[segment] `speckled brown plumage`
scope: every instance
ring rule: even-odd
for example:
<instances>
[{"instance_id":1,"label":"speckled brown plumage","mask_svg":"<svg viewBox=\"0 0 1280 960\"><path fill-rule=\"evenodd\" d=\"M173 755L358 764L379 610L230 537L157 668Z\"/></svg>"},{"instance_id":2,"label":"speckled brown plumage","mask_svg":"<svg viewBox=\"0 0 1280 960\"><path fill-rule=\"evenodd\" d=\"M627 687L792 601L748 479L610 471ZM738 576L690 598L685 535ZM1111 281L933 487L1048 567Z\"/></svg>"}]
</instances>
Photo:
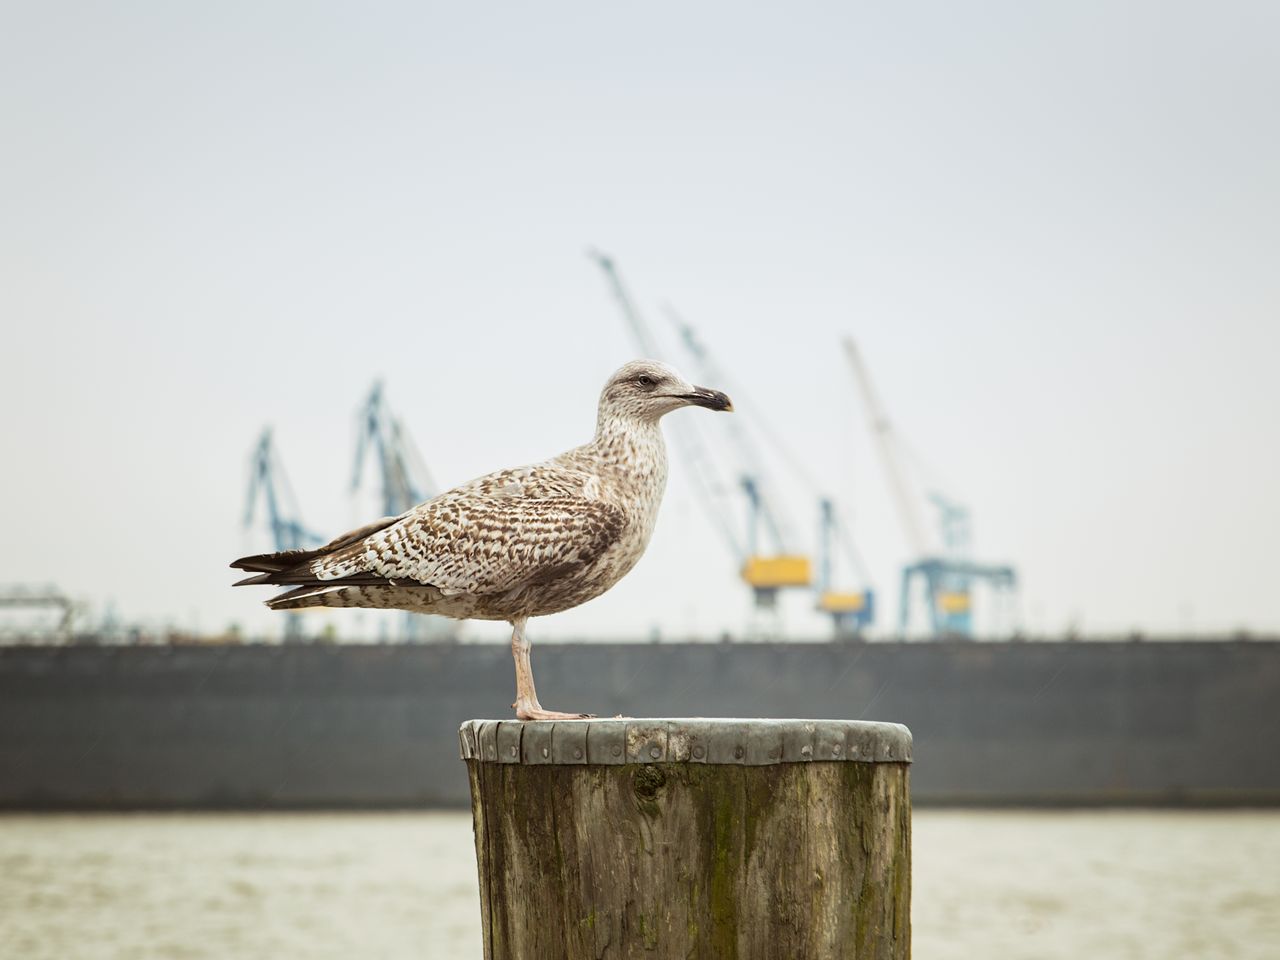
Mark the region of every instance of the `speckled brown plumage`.
<instances>
[{"instance_id":1,"label":"speckled brown plumage","mask_svg":"<svg viewBox=\"0 0 1280 960\"><path fill-rule=\"evenodd\" d=\"M667 478L666 452L658 420L669 411L692 404L723 410L732 408L723 393L691 385L668 365L646 360L628 363L613 375L601 393L595 437L588 443L541 463L492 473L448 491L398 517L385 519L348 533L315 551L298 551L241 558L232 567L257 573L241 584L285 584L296 588L266 602L271 608L348 607L393 608L452 617L512 621L521 639L525 619L566 610L601 595L632 569L649 543Z\"/></svg>"}]
</instances>

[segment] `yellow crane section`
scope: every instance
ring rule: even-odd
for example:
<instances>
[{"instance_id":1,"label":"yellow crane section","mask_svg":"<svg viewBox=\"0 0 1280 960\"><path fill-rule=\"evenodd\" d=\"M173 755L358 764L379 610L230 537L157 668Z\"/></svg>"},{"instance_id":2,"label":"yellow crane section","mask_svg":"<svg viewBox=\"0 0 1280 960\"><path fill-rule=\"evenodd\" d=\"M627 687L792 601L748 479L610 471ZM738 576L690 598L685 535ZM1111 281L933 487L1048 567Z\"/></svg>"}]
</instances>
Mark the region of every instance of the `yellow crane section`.
<instances>
[{"instance_id":1,"label":"yellow crane section","mask_svg":"<svg viewBox=\"0 0 1280 960\"><path fill-rule=\"evenodd\" d=\"M868 610L872 602L867 592L847 592L827 591L820 594L818 606L822 612L837 614L854 614Z\"/></svg>"},{"instance_id":2,"label":"yellow crane section","mask_svg":"<svg viewBox=\"0 0 1280 960\"><path fill-rule=\"evenodd\" d=\"M808 587L812 582L812 564L809 556L784 554L769 556L749 556L742 569L742 579L755 590L768 590L790 587Z\"/></svg>"},{"instance_id":3,"label":"yellow crane section","mask_svg":"<svg viewBox=\"0 0 1280 960\"><path fill-rule=\"evenodd\" d=\"M967 591L942 591L937 594L937 605L941 612L947 615L958 615L969 614L971 607L971 594Z\"/></svg>"}]
</instances>

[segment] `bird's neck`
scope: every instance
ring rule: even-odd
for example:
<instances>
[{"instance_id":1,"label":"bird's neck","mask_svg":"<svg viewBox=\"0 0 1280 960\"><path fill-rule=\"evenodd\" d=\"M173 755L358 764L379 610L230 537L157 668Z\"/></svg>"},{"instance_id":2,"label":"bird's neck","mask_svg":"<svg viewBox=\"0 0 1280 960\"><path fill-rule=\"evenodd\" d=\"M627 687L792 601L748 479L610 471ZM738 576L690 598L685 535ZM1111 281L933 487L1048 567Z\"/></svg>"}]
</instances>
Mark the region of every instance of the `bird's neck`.
<instances>
[{"instance_id":1,"label":"bird's neck","mask_svg":"<svg viewBox=\"0 0 1280 960\"><path fill-rule=\"evenodd\" d=\"M602 412L598 420L596 434L591 444L600 460L637 479L650 478L656 480L660 485L665 484L667 464L665 442L658 422L606 414Z\"/></svg>"}]
</instances>

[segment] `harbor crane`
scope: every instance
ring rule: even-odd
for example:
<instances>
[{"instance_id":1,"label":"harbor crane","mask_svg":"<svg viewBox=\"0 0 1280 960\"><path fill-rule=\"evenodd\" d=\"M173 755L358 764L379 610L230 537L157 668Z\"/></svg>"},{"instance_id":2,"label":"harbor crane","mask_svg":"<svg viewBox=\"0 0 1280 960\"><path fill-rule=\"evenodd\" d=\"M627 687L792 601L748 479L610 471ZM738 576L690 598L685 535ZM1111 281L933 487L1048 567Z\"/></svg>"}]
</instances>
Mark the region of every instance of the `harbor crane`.
<instances>
[{"instance_id":1,"label":"harbor crane","mask_svg":"<svg viewBox=\"0 0 1280 960\"><path fill-rule=\"evenodd\" d=\"M718 530L739 562L741 577L752 590L756 610L775 611L780 589L791 587L808 587L812 581L810 558L787 550L786 532L749 439L736 424L730 433L741 468L738 484L746 497L748 510L746 538L737 536L722 494L730 486L722 481L712 460L706 454L708 446L694 431L693 425L685 420L671 423L671 431L682 460L688 465L696 491ZM591 255L603 271L610 288L639 349L655 359L662 359L656 340L628 292L612 258L592 250ZM716 371L710 357L686 323L678 322L685 343L707 379L724 382ZM762 526L769 545L762 550L760 532Z\"/></svg>"},{"instance_id":2,"label":"harbor crane","mask_svg":"<svg viewBox=\"0 0 1280 960\"><path fill-rule=\"evenodd\" d=\"M871 580L847 527L840 523L833 500L825 497L820 500L819 577L814 580L810 558L789 548L794 541L785 515L778 507L778 497L764 493L774 489L761 456L740 421L731 421L727 431L737 450L738 459L744 470L740 481L749 501L748 538L748 560L742 576L766 605L773 604L780 588L814 586L816 609L830 617L837 637L859 634L874 621L874 593L869 587L859 591L837 591L832 586L838 546L851 563L864 585ZM713 358L693 327L668 305L665 310L706 381L725 384L734 396L743 395ZM794 454L783 445L779 437L758 420L766 438L774 444L784 461L799 469ZM758 530L763 525L774 554L761 556ZM796 471L813 487L812 478L801 468Z\"/></svg>"},{"instance_id":3,"label":"harbor crane","mask_svg":"<svg viewBox=\"0 0 1280 960\"><path fill-rule=\"evenodd\" d=\"M859 591L837 590L833 586L838 547L842 550L863 584L870 584L871 580L866 566L847 528L840 520L833 500L824 496L820 501L819 574L816 593L816 608L830 616L836 637L857 637L875 621L875 591L868 586Z\"/></svg>"},{"instance_id":4,"label":"harbor crane","mask_svg":"<svg viewBox=\"0 0 1280 960\"><path fill-rule=\"evenodd\" d=\"M725 499L728 484L724 482L714 461L706 455L707 448L693 420L672 418L667 427L681 460L687 467L694 490L713 525L734 556L745 557L745 549L735 531ZM631 335L643 355L661 361L663 355L650 329L635 305L612 258L593 249L588 255L601 269Z\"/></svg>"},{"instance_id":5,"label":"harbor crane","mask_svg":"<svg viewBox=\"0 0 1280 960\"><path fill-rule=\"evenodd\" d=\"M251 455L249 484L244 515L243 526L247 529L253 526L259 500L264 501L264 515L274 548L277 552L319 546L325 539L304 525L292 488L288 481L274 442L272 429L268 426L263 429ZM285 621L285 642L298 642L302 637L302 624L301 613L289 612Z\"/></svg>"},{"instance_id":6,"label":"harbor crane","mask_svg":"<svg viewBox=\"0 0 1280 960\"><path fill-rule=\"evenodd\" d=\"M884 410L857 345L851 337L846 337L843 346L866 409L872 434L912 553L917 559L903 567L899 609L899 629L904 635L909 627L913 593L922 582L928 619L934 637L972 636L972 585L982 581L998 592L1016 590L1017 576L1012 566L980 564L968 558L972 539L969 510L933 490L928 497L938 510L941 552L926 539L918 501L908 486L900 450L900 442Z\"/></svg>"},{"instance_id":7,"label":"harbor crane","mask_svg":"<svg viewBox=\"0 0 1280 960\"><path fill-rule=\"evenodd\" d=\"M367 459L373 458L377 465L381 510L386 517L397 517L438 493L434 479L402 421L392 413L387 402L383 383L376 380L357 414L358 428L351 490L353 495L360 490ZM430 639L448 639L456 635L456 626L443 618L405 612L403 616L402 639L406 642L420 642Z\"/></svg>"},{"instance_id":8,"label":"harbor crane","mask_svg":"<svg viewBox=\"0 0 1280 960\"><path fill-rule=\"evenodd\" d=\"M747 552L741 575L753 591L757 606L768 609L776 606L778 591L787 588L808 588L812 583L812 565L809 557L794 550L791 528L781 508L763 460L741 420L734 420L726 427L741 470L739 481L748 501ZM684 345L697 364L701 377L707 381L724 384L735 395L743 395L716 363L692 326L668 306L666 312L676 328ZM767 539L767 554L761 547L761 527Z\"/></svg>"},{"instance_id":9,"label":"harbor crane","mask_svg":"<svg viewBox=\"0 0 1280 960\"><path fill-rule=\"evenodd\" d=\"M419 452L399 419L391 413L386 401L383 382L376 381L358 413L358 429L352 486L353 493L360 489L367 455L376 456L381 486L381 508L385 516L397 516L436 494L435 483Z\"/></svg>"}]
</instances>

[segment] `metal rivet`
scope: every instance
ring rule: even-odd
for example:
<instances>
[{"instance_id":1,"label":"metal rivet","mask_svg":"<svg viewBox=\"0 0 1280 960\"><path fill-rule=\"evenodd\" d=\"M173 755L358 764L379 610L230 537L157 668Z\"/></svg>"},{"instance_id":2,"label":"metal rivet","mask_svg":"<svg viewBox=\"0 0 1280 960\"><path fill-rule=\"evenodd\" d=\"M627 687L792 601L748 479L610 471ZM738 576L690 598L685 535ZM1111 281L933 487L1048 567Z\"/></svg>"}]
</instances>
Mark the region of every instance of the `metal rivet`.
<instances>
[{"instance_id":1,"label":"metal rivet","mask_svg":"<svg viewBox=\"0 0 1280 960\"><path fill-rule=\"evenodd\" d=\"M544 746L541 750L541 755L545 758L549 756L549 748Z\"/></svg>"},{"instance_id":2,"label":"metal rivet","mask_svg":"<svg viewBox=\"0 0 1280 960\"><path fill-rule=\"evenodd\" d=\"M612 749L612 755L615 757L619 757L622 753L622 749L620 745L614 745Z\"/></svg>"},{"instance_id":3,"label":"metal rivet","mask_svg":"<svg viewBox=\"0 0 1280 960\"><path fill-rule=\"evenodd\" d=\"M694 757L700 759L704 757L705 751L701 745L693 747L692 753Z\"/></svg>"},{"instance_id":4,"label":"metal rivet","mask_svg":"<svg viewBox=\"0 0 1280 960\"><path fill-rule=\"evenodd\" d=\"M801 747L800 752L802 756L810 756L812 753L812 747L809 745L805 745Z\"/></svg>"},{"instance_id":5,"label":"metal rivet","mask_svg":"<svg viewBox=\"0 0 1280 960\"><path fill-rule=\"evenodd\" d=\"M841 747L837 744L832 746L832 754L838 756L841 752Z\"/></svg>"},{"instance_id":6,"label":"metal rivet","mask_svg":"<svg viewBox=\"0 0 1280 960\"><path fill-rule=\"evenodd\" d=\"M736 747L735 746L734 755L736 759L741 759L744 757L745 751L743 747L740 745Z\"/></svg>"},{"instance_id":7,"label":"metal rivet","mask_svg":"<svg viewBox=\"0 0 1280 960\"><path fill-rule=\"evenodd\" d=\"M516 745L512 745L510 749L510 753L512 757L518 756L518 748Z\"/></svg>"},{"instance_id":8,"label":"metal rivet","mask_svg":"<svg viewBox=\"0 0 1280 960\"><path fill-rule=\"evenodd\" d=\"M583 755L583 752L581 748L576 748L574 751L574 759L582 759Z\"/></svg>"},{"instance_id":9,"label":"metal rivet","mask_svg":"<svg viewBox=\"0 0 1280 960\"><path fill-rule=\"evenodd\" d=\"M649 753L651 757L656 760L661 756L662 752L661 748L657 745L655 745L650 748Z\"/></svg>"}]
</instances>

